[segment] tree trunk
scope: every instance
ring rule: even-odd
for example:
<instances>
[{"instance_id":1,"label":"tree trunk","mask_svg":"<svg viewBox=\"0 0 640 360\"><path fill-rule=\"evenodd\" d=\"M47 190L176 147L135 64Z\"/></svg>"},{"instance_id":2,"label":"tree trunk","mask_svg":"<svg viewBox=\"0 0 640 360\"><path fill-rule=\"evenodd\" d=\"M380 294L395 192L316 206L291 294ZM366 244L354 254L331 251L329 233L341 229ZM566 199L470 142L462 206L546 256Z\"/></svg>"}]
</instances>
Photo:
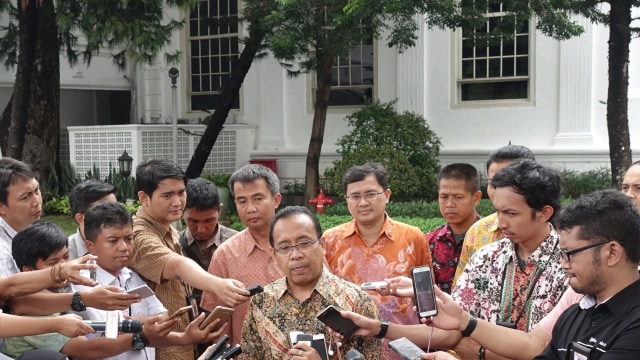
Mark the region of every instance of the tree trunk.
<instances>
[{"instance_id":1,"label":"tree trunk","mask_svg":"<svg viewBox=\"0 0 640 360\"><path fill-rule=\"evenodd\" d=\"M37 33L37 8L36 4L37 0L29 0L23 9L21 0L17 0L16 4L18 11L18 17L20 36L18 43L18 53L16 79L13 92L11 106L11 120L9 126L6 152L5 156L21 160L24 146L29 105L31 100L31 78L33 70Z\"/></svg>"},{"instance_id":2,"label":"tree trunk","mask_svg":"<svg viewBox=\"0 0 640 360\"><path fill-rule=\"evenodd\" d=\"M327 111L330 97L332 80L332 68L334 61L334 56L324 56L322 63L322 68L318 70L316 74L317 88L315 94L314 115L313 119L311 136L307 153L305 179L305 204L314 211L313 206L308 201L317 195L316 189L319 185L319 163L324 136Z\"/></svg>"},{"instance_id":3,"label":"tree trunk","mask_svg":"<svg viewBox=\"0 0 640 360\"><path fill-rule=\"evenodd\" d=\"M613 0L609 2L611 6L610 15L608 50L608 77L607 120L612 177L612 185L618 188L620 187L626 170L632 162L628 121L628 81L629 49L631 38L630 30L631 16L631 0Z\"/></svg>"},{"instance_id":4,"label":"tree trunk","mask_svg":"<svg viewBox=\"0 0 640 360\"><path fill-rule=\"evenodd\" d=\"M222 104L214 113L189 163L186 173L187 178L192 179L200 176L212 149L234 103L234 101L239 95L240 89L245 78L257 54L266 35L266 31L261 28L258 20L252 22L252 27L248 38L237 62L233 64L228 86L224 87L222 95Z\"/></svg>"},{"instance_id":5,"label":"tree trunk","mask_svg":"<svg viewBox=\"0 0 640 360\"><path fill-rule=\"evenodd\" d=\"M59 170L59 161L55 161L59 150L59 139L60 133L59 124L60 82L60 57L58 39L58 29L53 1L42 1L37 11L38 15L36 48L33 68L31 76L31 99L29 103L26 127L26 138L23 149L22 159L31 166L36 175L42 182L46 181L53 165Z\"/></svg>"},{"instance_id":6,"label":"tree trunk","mask_svg":"<svg viewBox=\"0 0 640 360\"><path fill-rule=\"evenodd\" d=\"M11 114L13 99L13 94L10 99L5 108L0 116L0 129L9 129L11 121ZM7 155L9 132L7 131L2 131L0 134L0 152L6 156Z\"/></svg>"}]
</instances>

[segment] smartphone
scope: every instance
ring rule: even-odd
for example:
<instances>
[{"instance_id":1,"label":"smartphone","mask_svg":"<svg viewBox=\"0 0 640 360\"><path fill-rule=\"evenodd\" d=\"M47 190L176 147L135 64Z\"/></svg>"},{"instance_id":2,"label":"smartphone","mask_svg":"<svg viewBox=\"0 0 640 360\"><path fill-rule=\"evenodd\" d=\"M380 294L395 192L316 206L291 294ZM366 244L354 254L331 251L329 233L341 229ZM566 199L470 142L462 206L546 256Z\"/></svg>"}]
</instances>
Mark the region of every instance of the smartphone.
<instances>
[{"instance_id":1,"label":"smartphone","mask_svg":"<svg viewBox=\"0 0 640 360\"><path fill-rule=\"evenodd\" d=\"M84 277L91 279L92 281L96 281L97 271L96 267L91 269L83 269L79 271L79 274ZM96 265L98 261L94 260L87 260L84 264L91 265Z\"/></svg>"},{"instance_id":2,"label":"smartphone","mask_svg":"<svg viewBox=\"0 0 640 360\"><path fill-rule=\"evenodd\" d=\"M134 293L139 295L141 299L149 297L154 295L154 292L147 286L149 285L144 285L125 291L128 293Z\"/></svg>"},{"instance_id":3,"label":"smartphone","mask_svg":"<svg viewBox=\"0 0 640 360\"><path fill-rule=\"evenodd\" d=\"M366 282L361 284L361 289L364 290L373 290L384 289L388 286L386 281L377 281L375 282Z\"/></svg>"},{"instance_id":4,"label":"smartphone","mask_svg":"<svg viewBox=\"0 0 640 360\"><path fill-rule=\"evenodd\" d=\"M324 334L307 334L297 331L291 331L289 335L291 343L291 348L293 348L296 344L301 343L308 345L315 349L322 360L328 360L328 356L329 357L325 339Z\"/></svg>"},{"instance_id":5,"label":"smartphone","mask_svg":"<svg viewBox=\"0 0 640 360\"><path fill-rule=\"evenodd\" d=\"M434 289L432 274L429 265L417 267L411 268L411 273L413 282L414 298L417 309L418 316L421 318L435 316L437 313L436 299Z\"/></svg>"},{"instance_id":6,"label":"smartphone","mask_svg":"<svg viewBox=\"0 0 640 360\"><path fill-rule=\"evenodd\" d=\"M421 354L426 353L419 347L406 338L403 337L392 341L388 342L388 347L400 356L404 360L417 360L421 359Z\"/></svg>"},{"instance_id":7,"label":"smartphone","mask_svg":"<svg viewBox=\"0 0 640 360\"><path fill-rule=\"evenodd\" d=\"M358 328L352 320L342 317L339 312L334 306L330 305L319 313L317 316L318 320L319 320L332 329L337 332L343 335L346 339L350 338L353 334Z\"/></svg>"},{"instance_id":8,"label":"smartphone","mask_svg":"<svg viewBox=\"0 0 640 360\"><path fill-rule=\"evenodd\" d=\"M191 310L191 306L184 306L186 307L182 307L177 310L167 318L161 322L163 323L180 316L183 315Z\"/></svg>"},{"instance_id":9,"label":"smartphone","mask_svg":"<svg viewBox=\"0 0 640 360\"><path fill-rule=\"evenodd\" d=\"M207 316L199 326L201 330L206 327L216 319L221 319L221 321L217 324L213 330L214 331L218 330L225 323L229 320L235 311L235 309L221 306L216 306L212 312Z\"/></svg>"}]
</instances>

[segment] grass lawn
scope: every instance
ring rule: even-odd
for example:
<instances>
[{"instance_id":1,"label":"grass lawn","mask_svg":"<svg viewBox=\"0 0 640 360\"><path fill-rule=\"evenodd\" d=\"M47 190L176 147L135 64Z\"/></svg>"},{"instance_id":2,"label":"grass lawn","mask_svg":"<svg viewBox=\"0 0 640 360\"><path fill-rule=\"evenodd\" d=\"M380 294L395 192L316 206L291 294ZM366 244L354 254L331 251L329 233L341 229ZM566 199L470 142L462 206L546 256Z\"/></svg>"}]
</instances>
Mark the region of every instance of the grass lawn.
<instances>
[{"instance_id":1,"label":"grass lawn","mask_svg":"<svg viewBox=\"0 0 640 360\"><path fill-rule=\"evenodd\" d=\"M64 215L50 215L46 216L42 216L41 220L57 224L62 228L67 235L71 235L77 231L77 224L74 219L70 216Z\"/></svg>"}]
</instances>

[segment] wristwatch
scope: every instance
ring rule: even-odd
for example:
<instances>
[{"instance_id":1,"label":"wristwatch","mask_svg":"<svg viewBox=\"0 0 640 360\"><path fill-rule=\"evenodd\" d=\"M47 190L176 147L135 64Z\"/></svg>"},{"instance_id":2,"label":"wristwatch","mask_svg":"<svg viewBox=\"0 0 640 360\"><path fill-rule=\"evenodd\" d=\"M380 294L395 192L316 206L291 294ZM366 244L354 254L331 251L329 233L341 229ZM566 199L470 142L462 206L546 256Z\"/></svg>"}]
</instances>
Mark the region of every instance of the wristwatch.
<instances>
[{"instance_id":1,"label":"wristwatch","mask_svg":"<svg viewBox=\"0 0 640 360\"><path fill-rule=\"evenodd\" d=\"M86 310L86 306L82 301L80 296L80 292L75 292L73 295L71 305L71 309L76 312L81 312Z\"/></svg>"},{"instance_id":2,"label":"wristwatch","mask_svg":"<svg viewBox=\"0 0 640 360\"><path fill-rule=\"evenodd\" d=\"M146 340L143 336L141 332L137 332L139 333L134 333L132 337L132 347L134 351L139 351L144 349L147 344Z\"/></svg>"}]
</instances>

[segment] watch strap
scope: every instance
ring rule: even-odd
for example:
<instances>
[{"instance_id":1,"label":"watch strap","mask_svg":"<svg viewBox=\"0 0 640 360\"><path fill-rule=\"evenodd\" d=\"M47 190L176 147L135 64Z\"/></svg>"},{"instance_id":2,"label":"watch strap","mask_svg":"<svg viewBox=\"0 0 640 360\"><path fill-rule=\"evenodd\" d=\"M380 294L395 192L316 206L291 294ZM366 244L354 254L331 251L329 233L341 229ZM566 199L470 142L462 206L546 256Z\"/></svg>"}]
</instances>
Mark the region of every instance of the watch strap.
<instances>
[{"instance_id":1,"label":"watch strap","mask_svg":"<svg viewBox=\"0 0 640 360\"><path fill-rule=\"evenodd\" d=\"M477 325L477 318L471 316L468 323L466 327L461 333L463 337L469 337L475 329Z\"/></svg>"},{"instance_id":2,"label":"watch strap","mask_svg":"<svg viewBox=\"0 0 640 360\"><path fill-rule=\"evenodd\" d=\"M388 330L389 323L387 321L383 320L381 320L381 327L379 332L376 336L376 338L380 339L384 338Z\"/></svg>"},{"instance_id":3,"label":"watch strap","mask_svg":"<svg viewBox=\"0 0 640 360\"><path fill-rule=\"evenodd\" d=\"M77 312L84 311L86 310L86 306L83 302L80 295L80 292L76 291L74 293L72 297L71 308L72 310Z\"/></svg>"}]
</instances>

